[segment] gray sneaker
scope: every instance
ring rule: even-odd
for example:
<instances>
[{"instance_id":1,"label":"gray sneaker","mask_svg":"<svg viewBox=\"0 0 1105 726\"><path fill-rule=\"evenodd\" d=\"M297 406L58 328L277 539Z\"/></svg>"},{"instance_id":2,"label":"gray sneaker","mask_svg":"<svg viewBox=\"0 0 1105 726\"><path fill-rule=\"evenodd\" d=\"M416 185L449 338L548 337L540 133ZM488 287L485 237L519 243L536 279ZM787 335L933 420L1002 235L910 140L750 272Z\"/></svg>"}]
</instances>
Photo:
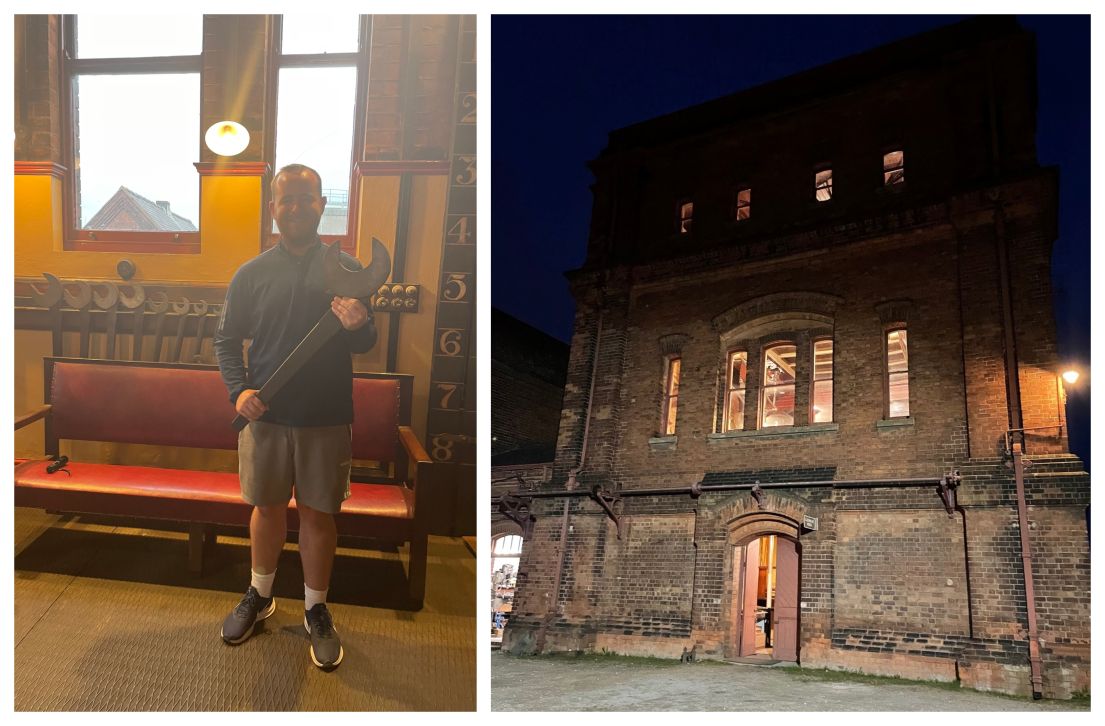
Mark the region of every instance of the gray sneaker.
<instances>
[{"instance_id":1,"label":"gray sneaker","mask_svg":"<svg viewBox=\"0 0 1105 726\"><path fill-rule=\"evenodd\" d=\"M269 618L275 611L275 597L262 598L258 591L251 585L240 602L224 621L221 633L223 640L229 644L240 644L252 635L257 622Z\"/></svg>"},{"instance_id":2,"label":"gray sneaker","mask_svg":"<svg viewBox=\"0 0 1105 726\"><path fill-rule=\"evenodd\" d=\"M310 656L313 663L318 667L326 671L333 670L341 663L344 653L340 640L333 626L332 618L325 603L320 603L305 612L304 625L311 638Z\"/></svg>"}]
</instances>

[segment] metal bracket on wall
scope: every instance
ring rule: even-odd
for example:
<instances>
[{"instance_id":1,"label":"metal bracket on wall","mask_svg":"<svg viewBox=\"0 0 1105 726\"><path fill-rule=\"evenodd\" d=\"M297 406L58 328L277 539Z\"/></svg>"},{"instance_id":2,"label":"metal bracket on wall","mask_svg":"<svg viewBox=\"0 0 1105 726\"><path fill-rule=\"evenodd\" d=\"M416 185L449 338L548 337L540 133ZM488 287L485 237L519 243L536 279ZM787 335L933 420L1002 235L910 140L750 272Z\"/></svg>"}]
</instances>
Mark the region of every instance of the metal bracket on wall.
<instances>
[{"instance_id":1,"label":"metal bracket on wall","mask_svg":"<svg viewBox=\"0 0 1105 726\"><path fill-rule=\"evenodd\" d=\"M607 515L615 524L617 532L617 538L620 540L622 536L622 530L620 518L614 511L613 506L621 501L621 496L605 492L600 485L596 484L591 491L591 497L603 508Z\"/></svg>"},{"instance_id":2,"label":"metal bracket on wall","mask_svg":"<svg viewBox=\"0 0 1105 726\"><path fill-rule=\"evenodd\" d=\"M956 470L949 474L946 474L937 486L937 492L943 502L949 517L954 517L954 512L957 505L956 490L961 482L960 471Z\"/></svg>"},{"instance_id":3,"label":"metal bracket on wall","mask_svg":"<svg viewBox=\"0 0 1105 726\"><path fill-rule=\"evenodd\" d=\"M529 541L536 518L529 508L532 501L529 497L518 497L511 494L505 494L500 497L498 511L523 529L523 541Z\"/></svg>"}]
</instances>

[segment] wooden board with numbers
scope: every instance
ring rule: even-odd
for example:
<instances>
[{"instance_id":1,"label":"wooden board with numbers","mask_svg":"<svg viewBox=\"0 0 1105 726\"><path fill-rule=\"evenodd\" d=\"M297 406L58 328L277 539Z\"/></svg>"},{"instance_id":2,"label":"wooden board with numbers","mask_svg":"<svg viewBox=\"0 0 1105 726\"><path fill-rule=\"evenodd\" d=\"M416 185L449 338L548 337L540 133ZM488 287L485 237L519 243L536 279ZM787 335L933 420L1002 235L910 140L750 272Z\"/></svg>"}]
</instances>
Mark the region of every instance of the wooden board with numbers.
<instances>
[{"instance_id":1,"label":"wooden board with numbers","mask_svg":"<svg viewBox=\"0 0 1105 726\"><path fill-rule=\"evenodd\" d=\"M474 465L476 461L476 330L476 252L477 226L476 203L477 165L476 130L476 16L462 16L459 23L457 51L458 55L454 105L454 123L442 258L431 366L426 448L434 462Z\"/></svg>"}]
</instances>

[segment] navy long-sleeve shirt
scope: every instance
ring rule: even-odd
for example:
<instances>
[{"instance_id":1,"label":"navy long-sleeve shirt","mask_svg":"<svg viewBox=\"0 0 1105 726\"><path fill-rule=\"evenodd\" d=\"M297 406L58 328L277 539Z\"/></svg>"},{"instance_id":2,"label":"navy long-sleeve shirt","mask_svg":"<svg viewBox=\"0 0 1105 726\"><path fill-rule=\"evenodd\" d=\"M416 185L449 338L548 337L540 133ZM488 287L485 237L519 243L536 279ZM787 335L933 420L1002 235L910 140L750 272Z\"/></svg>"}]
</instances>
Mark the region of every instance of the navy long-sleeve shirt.
<instances>
[{"instance_id":1,"label":"navy long-sleeve shirt","mask_svg":"<svg viewBox=\"0 0 1105 726\"><path fill-rule=\"evenodd\" d=\"M322 270L323 244L317 242L302 258L292 254L279 244L244 264L233 277L228 289L214 344L220 370L232 404L245 389L260 389L292 351L330 308L333 295L326 293ZM371 312L368 322L356 331L343 330L326 344L269 405L261 420L291 426L321 426L351 423L353 419L351 353L367 352L376 343L377 334ZM344 266L352 270L362 267L357 260L343 253L341 257ZM244 364L243 341L253 339L249 349L249 370Z\"/></svg>"}]
</instances>

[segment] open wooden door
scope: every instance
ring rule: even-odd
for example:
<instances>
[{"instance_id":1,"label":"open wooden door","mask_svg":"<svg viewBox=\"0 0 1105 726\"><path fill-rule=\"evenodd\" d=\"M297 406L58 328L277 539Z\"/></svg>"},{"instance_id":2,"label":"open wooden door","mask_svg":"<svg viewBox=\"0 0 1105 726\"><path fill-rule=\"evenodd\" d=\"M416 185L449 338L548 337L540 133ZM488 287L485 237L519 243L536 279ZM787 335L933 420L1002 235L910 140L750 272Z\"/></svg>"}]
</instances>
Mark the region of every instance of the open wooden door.
<instances>
[{"instance_id":1,"label":"open wooden door","mask_svg":"<svg viewBox=\"0 0 1105 726\"><path fill-rule=\"evenodd\" d=\"M793 661L797 659L799 566L796 545L793 541L778 536L776 551L776 585L774 605L773 644L773 657L778 660Z\"/></svg>"},{"instance_id":2,"label":"open wooden door","mask_svg":"<svg viewBox=\"0 0 1105 726\"><path fill-rule=\"evenodd\" d=\"M741 567L742 588L740 593L741 605L738 620L740 635L739 656L743 657L756 654L756 615L759 573L760 545L759 539L753 539L742 548Z\"/></svg>"}]
</instances>

